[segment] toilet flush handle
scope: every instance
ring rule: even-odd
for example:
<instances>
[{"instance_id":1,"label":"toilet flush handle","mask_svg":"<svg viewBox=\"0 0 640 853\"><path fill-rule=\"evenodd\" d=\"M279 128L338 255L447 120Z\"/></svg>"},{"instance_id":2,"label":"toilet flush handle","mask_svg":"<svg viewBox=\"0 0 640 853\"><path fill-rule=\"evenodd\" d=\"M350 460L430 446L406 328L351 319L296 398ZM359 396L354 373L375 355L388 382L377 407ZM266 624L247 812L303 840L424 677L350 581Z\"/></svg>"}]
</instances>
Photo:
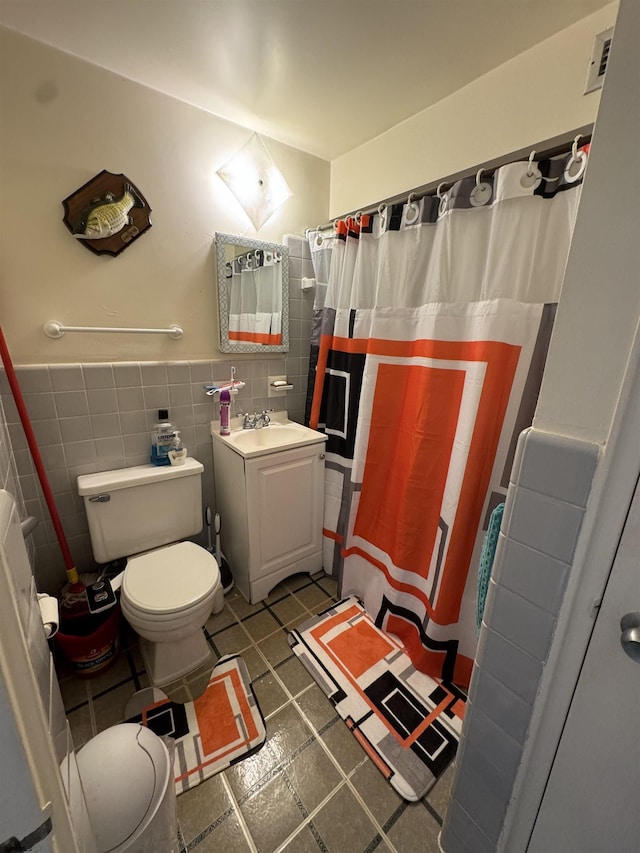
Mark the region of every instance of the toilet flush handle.
<instances>
[{"instance_id":1,"label":"toilet flush handle","mask_svg":"<svg viewBox=\"0 0 640 853\"><path fill-rule=\"evenodd\" d=\"M125 571L124 570L110 580L111 588L115 592L121 588Z\"/></svg>"}]
</instances>

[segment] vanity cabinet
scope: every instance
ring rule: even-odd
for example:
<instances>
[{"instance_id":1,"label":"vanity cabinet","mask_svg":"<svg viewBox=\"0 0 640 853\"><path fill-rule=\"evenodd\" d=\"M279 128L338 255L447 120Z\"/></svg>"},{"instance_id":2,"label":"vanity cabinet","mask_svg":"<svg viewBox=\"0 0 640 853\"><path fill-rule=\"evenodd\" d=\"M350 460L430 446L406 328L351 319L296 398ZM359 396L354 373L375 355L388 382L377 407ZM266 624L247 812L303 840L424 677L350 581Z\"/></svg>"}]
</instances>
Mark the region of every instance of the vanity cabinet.
<instances>
[{"instance_id":1,"label":"vanity cabinet","mask_svg":"<svg viewBox=\"0 0 640 853\"><path fill-rule=\"evenodd\" d=\"M250 604L263 600L277 583L290 575L300 572L314 572L322 568L322 532L323 520L325 435L321 439L313 443L289 449L281 449L248 458L239 453L219 436L214 436L213 443L217 509L221 517L221 548L231 567L236 585Z\"/></svg>"}]
</instances>

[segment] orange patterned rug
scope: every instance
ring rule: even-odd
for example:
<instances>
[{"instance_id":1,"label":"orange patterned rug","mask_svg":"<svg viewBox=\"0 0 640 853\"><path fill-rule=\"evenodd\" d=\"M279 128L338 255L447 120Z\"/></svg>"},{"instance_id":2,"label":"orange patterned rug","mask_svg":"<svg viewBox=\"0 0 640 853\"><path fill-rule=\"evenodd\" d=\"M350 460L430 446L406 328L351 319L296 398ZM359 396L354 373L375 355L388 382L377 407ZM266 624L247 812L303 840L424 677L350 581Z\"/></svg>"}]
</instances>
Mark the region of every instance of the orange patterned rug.
<instances>
[{"instance_id":1,"label":"orange patterned rug","mask_svg":"<svg viewBox=\"0 0 640 853\"><path fill-rule=\"evenodd\" d=\"M160 736L173 738L175 742L175 781L177 794L181 794L261 748L266 738L265 723L252 689L250 679L245 663L239 655L222 657L213 670L206 691L193 702L178 704L166 698L148 705L137 715L126 721L142 723Z\"/></svg>"},{"instance_id":2,"label":"orange patterned rug","mask_svg":"<svg viewBox=\"0 0 640 853\"><path fill-rule=\"evenodd\" d=\"M398 793L408 801L418 801L429 790L455 756L464 715L466 696L455 685L436 680L416 670L399 642L376 627L358 599L349 596L289 633L289 642L294 652L327 696L368 755Z\"/></svg>"}]
</instances>

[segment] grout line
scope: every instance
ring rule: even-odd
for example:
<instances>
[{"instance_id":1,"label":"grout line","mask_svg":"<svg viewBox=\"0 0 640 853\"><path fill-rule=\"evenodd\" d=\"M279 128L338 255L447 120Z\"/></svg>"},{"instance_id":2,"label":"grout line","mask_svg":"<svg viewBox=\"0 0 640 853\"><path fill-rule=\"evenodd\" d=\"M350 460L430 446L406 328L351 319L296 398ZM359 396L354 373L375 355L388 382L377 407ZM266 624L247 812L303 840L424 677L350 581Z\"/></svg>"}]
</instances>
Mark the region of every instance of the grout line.
<instances>
[{"instance_id":1,"label":"grout line","mask_svg":"<svg viewBox=\"0 0 640 853\"><path fill-rule=\"evenodd\" d=\"M306 816L290 835L277 847L274 853L281 853L286 847L305 826L309 826L317 815L331 799L345 784L344 778L336 787L332 789L318 805L310 812L308 812ZM320 850L328 850L325 843L314 824L315 833L312 832ZM323 847L318 842L318 838L322 843ZM293 790L291 785L290 790Z\"/></svg>"},{"instance_id":2,"label":"grout line","mask_svg":"<svg viewBox=\"0 0 640 853\"><path fill-rule=\"evenodd\" d=\"M247 825L239 803L227 778L226 772L222 772L223 784L232 803L243 833L252 853L258 853L258 849L255 843Z\"/></svg>"}]
</instances>

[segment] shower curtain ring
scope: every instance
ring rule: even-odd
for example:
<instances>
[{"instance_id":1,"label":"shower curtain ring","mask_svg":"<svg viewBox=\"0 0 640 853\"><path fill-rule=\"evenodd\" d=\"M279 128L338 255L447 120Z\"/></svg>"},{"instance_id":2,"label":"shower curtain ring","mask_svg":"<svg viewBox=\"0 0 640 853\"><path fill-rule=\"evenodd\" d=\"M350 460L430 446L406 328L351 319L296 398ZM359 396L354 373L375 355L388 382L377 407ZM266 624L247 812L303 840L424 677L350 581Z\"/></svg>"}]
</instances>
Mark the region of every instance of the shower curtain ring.
<instances>
[{"instance_id":1,"label":"shower curtain ring","mask_svg":"<svg viewBox=\"0 0 640 853\"><path fill-rule=\"evenodd\" d=\"M357 211L354 218L357 223L361 223L360 222L362 218L362 211L358 210L360 211Z\"/></svg>"},{"instance_id":2,"label":"shower curtain ring","mask_svg":"<svg viewBox=\"0 0 640 853\"><path fill-rule=\"evenodd\" d=\"M563 175L565 179L568 183L573 183L582 177L586 167L587 157L585 151L578 151L578 145L581 135L577 135L572 145L572 151L570 159L565 168Z\"/></svg>"},{"instance_id":3,"label":"shower curtain ring","mask_svg":"<svg viewBox=\"0 0 640 853\"><path fill-rule=\"evenodd\" d=\"M532 171L533 162L535 155L535 150L531 150L528 161L527 174L528 177L532 177L534 173Z\"/></svg>"},{"instance_id":4,"label":"shower curtain ring","mask_svg":"<svg viewBox=\"0 0 640 853\"><path fill-rule=\"evenodd\" d=\"M484 171L483 169L479 169L476 175L476 187L480 187L481 183L482 172Z\"/></svg>"},{"instance_id":5,"label":"shower curtain ring","mask_svg":"<svg viewBox=\"0 0 640 853\"><path fill-rule=\"evenodd\" d=\"M380 215L383 215L386 210L387 206L384 202L378 206L377 210Z\"/></svg>"},{"instance_id":6,"label":"shower curtain ring","mask_svg":"<svg viewBox=\"0 0 640 853\"><path fill-rule=\"evenodd\" d=\"M441 182L438 186L436 192L437 197L442 200L443 195L441 191L441 188L445 186L447 182Z\"/></svg>"},{"instance_id":7,"label":"shower curtain ring","mask_svg":"<svg viewBox=\"0 0 640 853\"><path fill-rule=\"evenodd\" d=\"M405 218L405 224L412 225L416 222L420 212L420 208L416 200L416 193L412 192L408 196L404 214Z\"/></svg>"},{"instance_id":8,"label":"shower curtain ring","mask_svg":"<svg viewBox=\"0 0 640 853\"><path fill-rule=\"evenodd\" d=\"M574 139L572 146L572 157L574 160L577 158L578 148L578 143L582 136L581 134L578 134Z\"/></svg>"}]
</instances>

